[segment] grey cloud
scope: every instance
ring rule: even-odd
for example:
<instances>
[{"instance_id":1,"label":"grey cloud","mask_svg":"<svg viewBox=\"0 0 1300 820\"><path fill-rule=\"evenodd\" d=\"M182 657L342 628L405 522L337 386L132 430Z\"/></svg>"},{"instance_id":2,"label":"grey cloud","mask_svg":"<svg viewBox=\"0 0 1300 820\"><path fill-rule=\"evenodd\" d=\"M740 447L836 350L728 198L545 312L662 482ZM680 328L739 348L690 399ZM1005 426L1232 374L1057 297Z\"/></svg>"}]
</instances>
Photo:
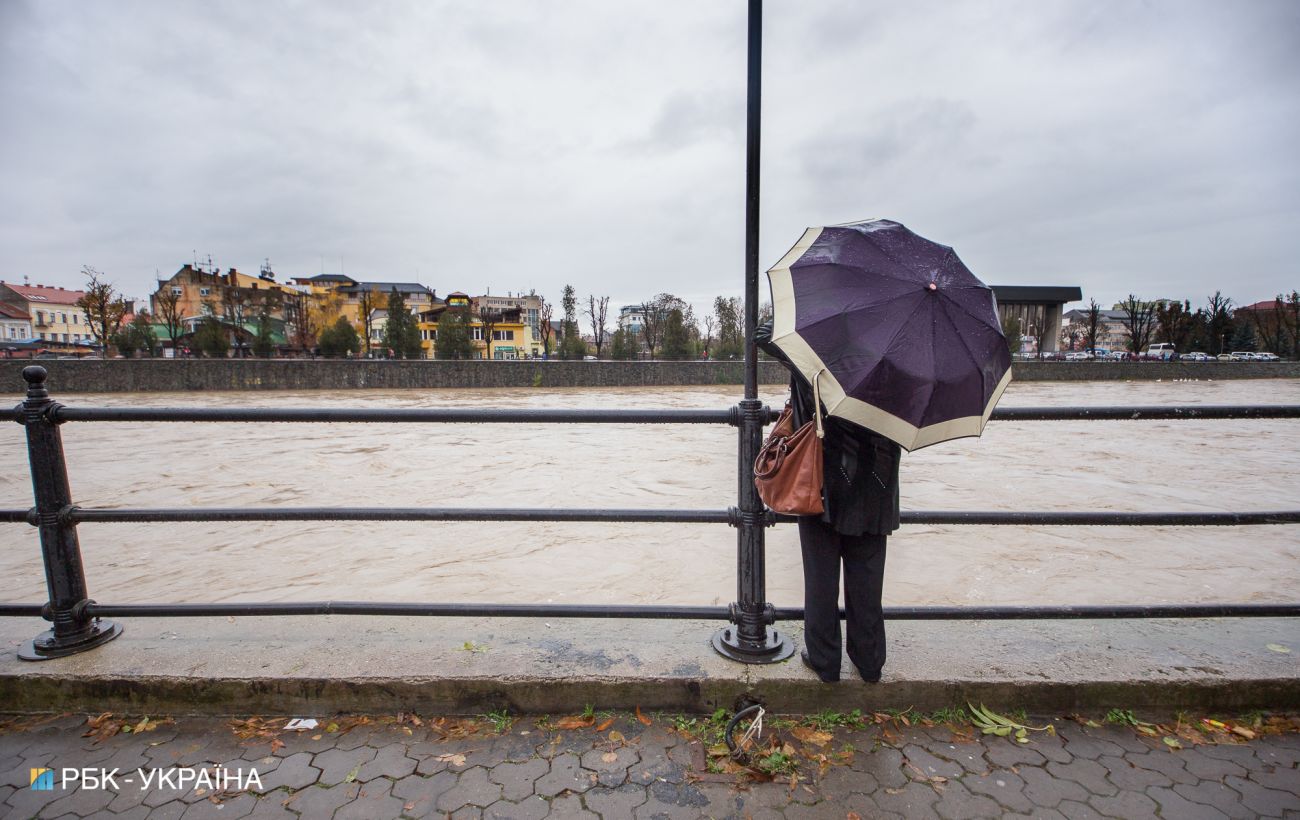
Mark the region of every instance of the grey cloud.
<instances>
[{"instance_id":1,"label":"grey cloud","mask_svg":"<svg viewBox=\"0 0 1300 820\"><path fill-rule=\"evenodd\" d=\"M80 264L95 264L136 294L197 250L244 269L268 256L286 276L340 267L394 279L416 275L440 289L535 289L554 298L565 283L630 302L667 289L700 304L741 290L744 199L745 4L612 4L589 0L542 4L513 0L487 4L388 2L363 6L340 2L167 4L124 0L110 4L0 3L0 275L76 286ZM770 264L808 225L887 215L956 248L978 273L1001 283L1076 283L1106 302L1141 284L1153 295L1196 299L1220 286L1244 303L1293 286L1300 247L1300 102L1292 79L1300 72L1300 4L1287 0L1226 4L1201 0L891 3L814 0L768 5L765 24L762 260Z\"/></svg>"}]
</instances>

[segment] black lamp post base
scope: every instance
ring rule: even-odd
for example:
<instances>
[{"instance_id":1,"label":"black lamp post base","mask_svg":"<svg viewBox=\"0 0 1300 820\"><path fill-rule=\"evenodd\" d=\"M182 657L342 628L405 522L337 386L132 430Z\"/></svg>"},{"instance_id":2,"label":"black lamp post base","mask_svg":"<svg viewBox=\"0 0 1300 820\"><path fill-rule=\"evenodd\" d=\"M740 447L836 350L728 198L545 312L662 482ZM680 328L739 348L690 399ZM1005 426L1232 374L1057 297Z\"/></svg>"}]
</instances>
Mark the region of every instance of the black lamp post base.
<instances>
[{"instance_id":1,"label":"black lamp post base","mask_svg":"<svg viewBox=\"0 0 1300 820\"><path fill-rule=\"evenodd\" d=\"M765 627L765 637L761 643L740 640L737 626L731 625L716 632L712 639L713 648L722 656L738 662L754 664L769 664L781 662L793 656L795 647L791 640L770 627Z\"/></svg>"},{"instance_id":2,"label":"black lamp post base","mask_svg":"<svg viewBox=\"0 0 1300 820\"><path fill-rule=\"evenodd\" d=\"M53 630L48 630L35 638L22 644L17 653L18 659L26 661L43 661L68 656L92 649L116 638L122 633L123 627L114 621L96 618L87 634L72 642L61 642L56 639Z\"/></svg>"}]
</instances>

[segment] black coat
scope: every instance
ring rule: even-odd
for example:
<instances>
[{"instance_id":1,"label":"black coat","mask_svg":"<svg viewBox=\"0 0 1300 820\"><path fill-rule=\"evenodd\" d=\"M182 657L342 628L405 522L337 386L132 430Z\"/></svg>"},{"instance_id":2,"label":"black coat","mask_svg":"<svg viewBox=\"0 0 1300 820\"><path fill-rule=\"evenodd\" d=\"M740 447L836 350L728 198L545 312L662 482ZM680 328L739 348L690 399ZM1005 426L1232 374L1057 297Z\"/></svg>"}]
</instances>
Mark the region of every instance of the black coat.
<instances>
[{"instance_id":1,"label":"black coat","mask_svg":"<svg viewBox=\"0 0 1300 820\"><path fill-rule=\"evenodd\" d=\"M824 444L823 520L844 535L888 535L899 527L899 469L901 449L897 444L857 424L835 417L826 416L823 410ZM813 393L811 384L795 369L782 351L771 343L771 322L765 322L757 329L755 339L760 348L782 362L791 372L790 388L795 429L812 419Z\"/></svg>"}]
</instances>

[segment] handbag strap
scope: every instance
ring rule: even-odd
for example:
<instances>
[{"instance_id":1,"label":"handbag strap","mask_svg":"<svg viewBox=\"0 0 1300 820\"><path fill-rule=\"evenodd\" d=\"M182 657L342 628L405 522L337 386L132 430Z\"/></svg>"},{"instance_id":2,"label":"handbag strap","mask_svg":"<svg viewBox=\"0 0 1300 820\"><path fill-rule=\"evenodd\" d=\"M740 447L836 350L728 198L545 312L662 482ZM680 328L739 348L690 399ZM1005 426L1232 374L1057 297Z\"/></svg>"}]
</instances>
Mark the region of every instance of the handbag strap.
<instances>
[{"instance_id":1,"label":"handbag strap","mask_svg":"<svg viewBox=\"0 0 1300 820\"><path fill-rule=\"evenodd\" d=\"M813 377L814 403L814 417L816 421L816 434L819 439L824 439L824 433L821 415L821 407L818 380L824 369L819 369Z\"/></svg>"}]
</instances>

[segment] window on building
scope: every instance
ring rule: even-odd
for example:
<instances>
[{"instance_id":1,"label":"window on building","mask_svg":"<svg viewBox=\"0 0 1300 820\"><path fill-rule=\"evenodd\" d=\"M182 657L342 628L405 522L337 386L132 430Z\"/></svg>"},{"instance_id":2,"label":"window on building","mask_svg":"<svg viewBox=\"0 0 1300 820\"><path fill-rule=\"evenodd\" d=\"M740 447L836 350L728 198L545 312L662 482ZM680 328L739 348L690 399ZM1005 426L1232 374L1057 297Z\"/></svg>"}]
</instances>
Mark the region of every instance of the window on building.
<instances>
[{"instance_id":1,"label":"window on building","mask_svg":"<svg viewBox=\"0 0 1300 820\"><path fill-rule=\"evenodd\" d=\"M494 330L492 334L493 341L514 341L514 330Z\"/></svg>"},{"instance_id":2,"label":"window on building","mask_svg":"<svg viewBox=\"0 0 1300 820\"><path fill-rule=\"evenodd\" d=\"M472 330L472 340L479 341L483 340L483 329L480 327L473 327Z\"/></svg>"},{"instance_id":3,"label":"window on building","mask_svg":"<svg viewBox=\"0 0 1300 820\"><path fill-rule=\"evenodd\" d=\"M210 288L204 287L200 289L200 296L210 296Z\"/></svg>"},{"instance_id":4,"label":"window on building","mask_svg":"<svg viewBox=\"0 0 1300 820\"><path fill-rule=\"evenodd\" d=\"M68 322L66 313L60 313L60 323L67 324Z\"/></svg>"},{"instance_id":5,"label":"window on building","mask_svg":"<svg viewBox=\"0 0 1300 820\"><path fill-rule=\"evenodd\" d=\"M183 288L178 286L173 286L170 290L172 295L178 297L183 296Z\"/></svg>"},{"instance_id":6,"label":"window on building","mask_svg":"<svg viewBox=\"0 0 1300 820\"><path fill-rule=\"evenodd\" d=\"M45 325L45 315L43 311L37 311L37 325Z\"/></svg>"}]
</instances>

